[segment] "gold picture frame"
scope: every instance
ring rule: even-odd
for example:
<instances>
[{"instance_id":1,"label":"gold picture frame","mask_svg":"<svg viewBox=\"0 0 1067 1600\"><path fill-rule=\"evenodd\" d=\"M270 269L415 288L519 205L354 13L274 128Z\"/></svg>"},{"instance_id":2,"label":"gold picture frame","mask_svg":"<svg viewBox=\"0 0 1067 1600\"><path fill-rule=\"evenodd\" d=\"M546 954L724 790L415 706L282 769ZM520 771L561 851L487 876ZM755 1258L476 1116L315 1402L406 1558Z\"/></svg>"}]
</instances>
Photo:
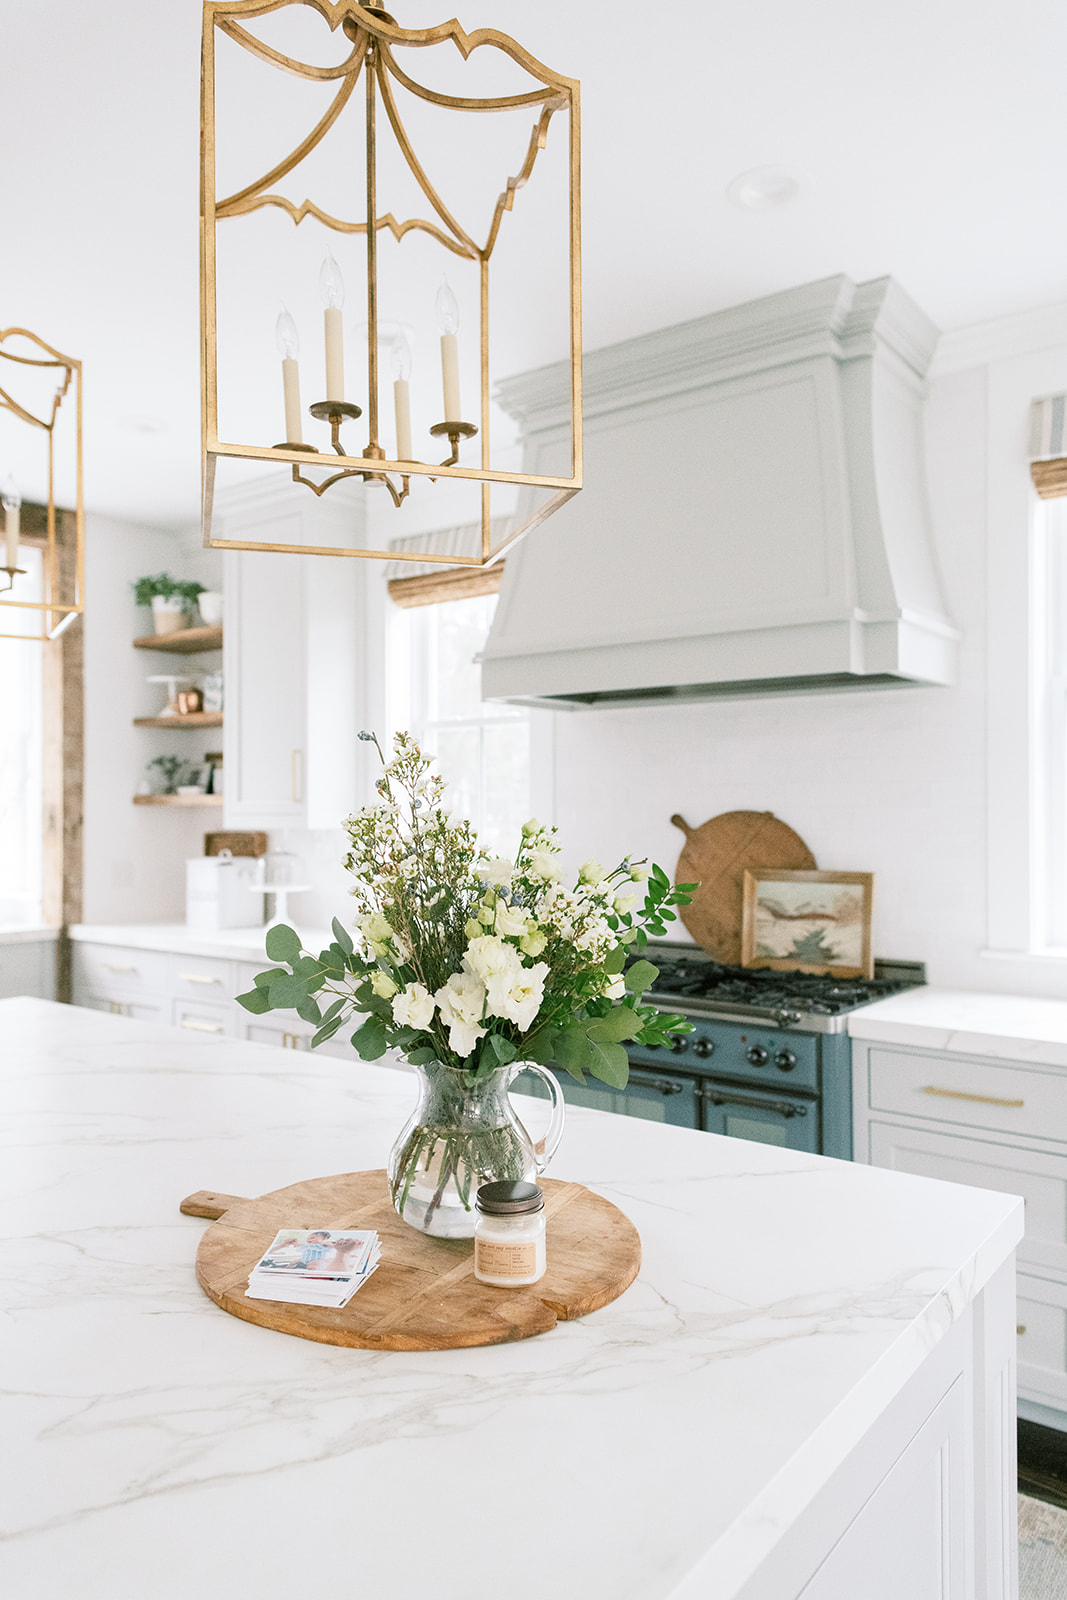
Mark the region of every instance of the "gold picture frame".
<instances>
[{"instance_id":1,"label":"gold picture frame","mask_svg":"<svg viewBox=\"0 0 1067 1600\"><path fill-rule=\"evenodd\" d=\"M872 978L871 925L874 873L864 872L767 869L745 870L743 882L741 965L843 978Z\"/></svg>"}]
</instances>

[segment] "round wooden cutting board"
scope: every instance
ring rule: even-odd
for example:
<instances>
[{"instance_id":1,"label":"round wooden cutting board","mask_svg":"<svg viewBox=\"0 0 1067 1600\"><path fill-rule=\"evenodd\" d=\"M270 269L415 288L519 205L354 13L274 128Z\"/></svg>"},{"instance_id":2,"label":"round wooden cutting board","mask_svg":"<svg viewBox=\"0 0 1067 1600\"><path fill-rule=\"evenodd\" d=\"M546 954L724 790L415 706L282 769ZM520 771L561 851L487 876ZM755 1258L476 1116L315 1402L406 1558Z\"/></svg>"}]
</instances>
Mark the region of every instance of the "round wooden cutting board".
<instances>
[{"instance_id":1,"label":"round wooden cutting board","mask_svg":"<svg viewBox=\"0 0 1067 1600\"><path fill-rule=\"evenodd\" d=\"M431 1239L402 1222L392 1207L384 1169L311 1179L251 1200L201 1191L180 1203L183 1214L217 1219L201 1238L196 1261L197 1282L217 1305L238 1318L305 1339L356 1348L420 1351L494 1344L527 1338L611 1303L633 1282L640 1268L641 1252L637 1230L617 1207L578 1184L542 1179L547 1221L547 1273L536 1285L516 1290L479 1284L473 1277L473 1241ZM381 1244L381 1265L343 1310L246 1299L247 1277L281 1228L322 1227L377 1230Z\"/></svg>"},{"instance_id":2,"label":"round wooden cutting board","mask_svg":"<svg viewBox=\"0 0 1067 1600\"><path fill-rule=\"evenodd\" d=\"M685 833L687 841L679 858L674 882L700 882L690 906L678 908L681 920L695 941L720 962L737 966L741 960L742 891L744 871L761 869L814 870L816 860L802 839L770 812L736 811L719 815L694 829L677 813L670 821Z\"/></svg>"}]
</instances>

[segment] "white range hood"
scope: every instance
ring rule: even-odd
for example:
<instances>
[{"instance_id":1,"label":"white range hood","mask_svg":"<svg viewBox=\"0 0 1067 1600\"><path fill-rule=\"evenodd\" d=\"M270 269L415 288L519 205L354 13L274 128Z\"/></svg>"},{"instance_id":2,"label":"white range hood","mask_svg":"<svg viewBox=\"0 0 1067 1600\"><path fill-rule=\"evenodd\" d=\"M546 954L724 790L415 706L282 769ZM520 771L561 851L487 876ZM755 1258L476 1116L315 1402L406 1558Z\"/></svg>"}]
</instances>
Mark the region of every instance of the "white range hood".
<instances>
[{"instance_id":1,"label":"white range hood","mask_svg":"<svg viewBox=\"0 0 1067 1600\"><path fill-rule=\"evenodd\" d=\"M500 601L482 664L485 697L560 707L954 681L957 634L946 613L930 534L924 475L922 417L925 378L939 332L891 279L856 285L841 275L591 353L585 357L585 488L508 557ZM505 382L499 399L522 425L526 471L550 474L567 470L567 367L560 363Z\"/></svg>"}]
</instances>

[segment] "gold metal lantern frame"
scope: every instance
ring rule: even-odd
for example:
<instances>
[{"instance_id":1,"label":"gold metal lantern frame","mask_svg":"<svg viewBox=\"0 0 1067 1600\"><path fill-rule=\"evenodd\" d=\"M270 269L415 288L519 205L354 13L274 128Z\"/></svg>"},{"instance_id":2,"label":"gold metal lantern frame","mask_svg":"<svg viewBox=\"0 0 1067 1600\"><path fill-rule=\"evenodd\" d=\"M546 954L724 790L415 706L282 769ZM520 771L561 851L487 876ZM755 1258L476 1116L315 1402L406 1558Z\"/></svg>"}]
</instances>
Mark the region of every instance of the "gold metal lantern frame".
<instances>
[{"instance_id":1,"label":"gold metal lantern frame","mask_svg":"<svg viewBox=\"0 0 1067 1600\"><path fill-rule=\"evenodd\" d=\"M579 82L548 69L509 36L488 27L467 33L455 19L424 30L406 30L376 4L339 0L205 0L202 67L202 382L204 543L211 547L341 555L484 569L580 490L582 481L579 109ZM361 414L357 406L320 401L308 410L330 428L330 442L322 451L306 446L231 443L219 439L217 288L217 228L272 205L288 212L297 227L309 215L334 232L365 236L367 350L365 447L354 455L340 436ZM490 284L492 257L502 230L547 141L551 120L562 111L568 126L568 330L571 370L570 471L568 476L548 476L493 469L490 460ZM479 284L479 412L477 425L448 419L429 430L452 447L443 461L388 460L379 438L379 233L387 228L398 244L412 232L430 236L446 252L477 265ZM476 555L443 555L431 549L355 549L216 538L212 527L217 465L226 459L292 465L292 479L320 496L339 480L357 478L386 487L398 507L415 477L473 480L481 485L480 549ZM303 79L336 81L337 90L324 115L291 152L255 181L222 198L216 195L216 43L220 33L262 62ZM428 176L402 122L395 85L446 113L478 114L529 108L535 117L522 167L504 181L487 232L479 239L457 218ZM356 217L336 217L308 196L299 204L274 188L320 145L361 83L363 91L366 165L365 204ZM466 63L475 50L501 51L533 81L527 92L487 99L449 95L421 84L399 64L398 55L450 42ZM297 5L307 5L322 16L332 33L340 28L352 47L344 60L333 66L312 66L270 47L240 23ZM378 108L433 215L398 218L390 211L378 212ZM493 485L528 486L518 514L504 521L490 515ZM477 438L478 465L460 460L461 442ZM309 468L332 469L323 482L305 476Z\"/></svg>"},{"instance_id":2,"label":"gold metal lantern frame","mask_svg":"<svg viewBox=\"0 0 1067 1600\"><path fill-rule=\"evenodd\" d=\"M12 327L0 330L0 407L31 428L44 433L47 441L47 498L42 560L42 598L38 600L15 599L17 578L23 569L0 566L0 622L0 637L45 642L58 637L84 610L84 526L82 428L82 361L62 354L28 329ZM73 386L74 473L76 490L74 551L61 550L57 530L55 482L60 411ZM39 613L40 625L36 631L9 632L3 623L12 611ZM26 397L28 369L55 374L55 383L42 406L39 383L34 386L34 399ZM27 533L21 542L39 544L38 536Z\"/></svg>"}]
</instances>

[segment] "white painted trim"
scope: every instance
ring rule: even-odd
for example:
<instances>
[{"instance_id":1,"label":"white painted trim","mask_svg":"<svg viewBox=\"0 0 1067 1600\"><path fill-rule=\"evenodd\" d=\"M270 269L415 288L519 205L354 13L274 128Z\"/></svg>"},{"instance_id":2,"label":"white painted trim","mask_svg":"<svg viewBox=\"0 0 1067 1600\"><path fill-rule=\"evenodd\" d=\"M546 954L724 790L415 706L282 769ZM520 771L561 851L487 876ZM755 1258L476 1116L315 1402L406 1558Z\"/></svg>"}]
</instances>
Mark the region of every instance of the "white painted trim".
<instances>
[{"instance_id":1,"label":"white painted trim","mask_svg":"<svg viewBox=\"0 0 1067 1600\"><path fill-rule=\"evenodd\" d=\"M930 371L930 378L935 379L953 372L1010 359L1067 342L1067 301L951 330L942 335Z\"/></svg>"}]
</instances>

